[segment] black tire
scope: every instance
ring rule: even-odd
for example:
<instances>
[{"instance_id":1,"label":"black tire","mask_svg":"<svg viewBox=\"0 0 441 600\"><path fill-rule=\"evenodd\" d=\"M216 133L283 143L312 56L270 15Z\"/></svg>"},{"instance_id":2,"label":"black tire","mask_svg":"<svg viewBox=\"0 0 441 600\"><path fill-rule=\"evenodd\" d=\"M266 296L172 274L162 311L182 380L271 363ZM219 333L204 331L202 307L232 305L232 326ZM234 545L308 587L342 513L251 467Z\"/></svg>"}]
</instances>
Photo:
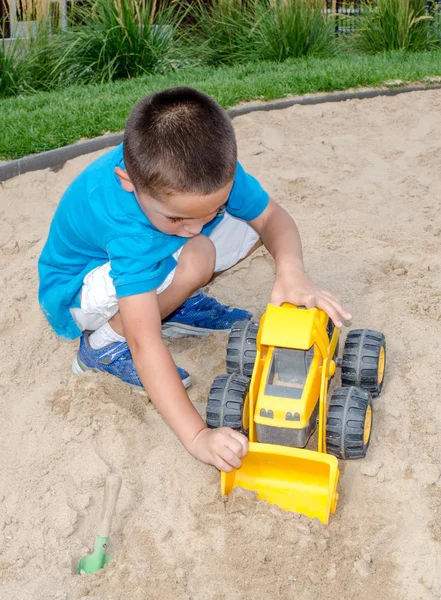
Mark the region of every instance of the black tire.
<instances>
[{"instance_id":1,"label":"black tire","mask_svg":"<svg viewBox=\"0 0 441 600\"><path fill-rule=\"evenodd\" d=\"M386 357L386 347L385 338L383 334L377 331L366 329L359 329L348 332L343 353L342 368L342 386L354 386L362 388L370 392L372 397L376 397L380 394L383 387Z\"/></svg>"},{"instance_id":2,"label":"black tire","mask_svg":"<svg viewBox=\"0 0 441 600\"><path fill-rule=\"evenodd\" d=\"M326 437L327 453L341 459L350 460L364 458L368 449L372 430L372 397L368 391L357 387L344 387L336 389L333 393L329 404L326 429Z\"/></svg>"},{"instance_id":3,"label":"black tire","mask_svg":"<svg viewBox=\"0 0 441 600\"><path fill-rule=\"evenodd\" d=\"M216 377L211 387L208 399L206 414L206 423L209 428L229 427L238 431L242 430L243 408L250 381L247 377L236 374L220 375Z\"/></svg>"},{"instance_id":4,"label":"black tire","mask_svg":"<svg viewBox=\"0 0 441 600\"><path fill-rule=\"evenodd\" d=\"M259 323L252 321L240 321L233 324L228 341L226 363L228 373L233 373L245 376L250 378L252 374L257 353L256 344L257 335L259 327Z\"/></svg>"}]
</instances>

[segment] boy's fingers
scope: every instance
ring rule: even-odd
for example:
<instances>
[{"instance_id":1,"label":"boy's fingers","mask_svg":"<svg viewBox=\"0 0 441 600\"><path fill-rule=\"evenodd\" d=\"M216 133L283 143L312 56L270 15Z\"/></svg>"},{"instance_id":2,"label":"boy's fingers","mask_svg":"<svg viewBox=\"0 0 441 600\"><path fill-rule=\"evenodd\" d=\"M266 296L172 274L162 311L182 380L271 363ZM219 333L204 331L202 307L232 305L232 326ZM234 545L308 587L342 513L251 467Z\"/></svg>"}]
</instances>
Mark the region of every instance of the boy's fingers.
<instances>
[{"instance_id":1,"label":"boy's fingers","mask_svg":"<svg viewBox=\"0 0 441 600\"><path fill-rule=\"evenodd\" d=\"M242 464L241 458L237 455L234 451L227 447L222 454L222 458L229 464L233 467L236 468L240 468Z\"/></svg>"},{"instance_id":2,"label":"boy's fingers","mask_svg":"<svg viewBox=\"0 0 441 600\"><path fill-rule=\"evenodd\" d=\"M343 320L348 321L352 320L352 315L338 302L334 302L333 305L335 309Z\"/></svg>"},{"instance_id":3,"label":"boy's fingers","mask_svg":"<svg viewBox=\"0 0 441 600\"><path fill-rule=\"evenodd\" d=\"M317 299L317 306L326 312L332 320L337 327L341 327L342 323L341 320L340 315L337 310L331 302L331 301L322 296Z\"/></svg>"},{"instance_id":4,"label":"boy's fingers","mask_svg":"<svg viewBox=\"0 0 441 600\"><path fill-rule=\"evenodd\" d=\"M330 300L329 301L334 305L334 307L338 312L344 320L351 320L352 316L350 312L342 305L340 301L333 296L331 295L330 295L326 297Z\"/></svg>"},{"instance_id":5,"label":"boy's fingers","mask_svg":"<svg viewBox=\"0 0 441 600\"><path fill-rule=\"evenodd\" d=\"M306 307L304 308L311 309L317 307L321 308L320 304L320 297L316 297L316 296L312 294L308 294L308 295L303 297L301 303L299 304Z\"/></svg>"},{"instance_id":6,"label":"boy's fingers","mask_svg":"<svg viewBox=\"0 0 441 600\"><path fill-rule=\"evenodd\" d=\"M243 456L243 447L241 443L237 440L231 436L230 436L226 442L226 447L230 449L234 454L240 458Z\"/></svg>"},{"instance_id":7,"label":"boy's fingers","mask_svg":"<svg viewBox=\"0 0 441 600\"><path fill-rule=\"evenodd\" d=\"M219 456L217 456L213 464L220 471L227 472L227 473L232 471L233 467L230 465L224 460Z\"/></svg>"},{"instance_id":8,"label":"boy's fingers","mask_svg":"<svg viewBox=\"0 0 441 600\"><path fill-rule=\"evenodd\" d=\"M272 292L270 296L270 304L271 304L275 306L280 306L283 302L283 297L277 292Z\"/></svg>"},{"instance_id":9,"label":"boy's fingers","mask_svg":"<svg viewBox=\"0 0 441 600\"><path fill-rule=\"evenodd\" d=\"M339 300L331 293L325 290L323 291L322 289L321 294L334 304L343 308Z\"/></svg>"},{"instance_id":10,"label":"boy's fingers","mask_svg":"<svg viewBox=\"0 0 441 600\"><path fill-rule=\"evenodd\" d=\"M248 452L248 438L239 432L232 430L230 435L241 444L242 448L242 452L241 456L244 457Z\"/></svg>"},{"instance_id":11,"label":"boy's fingers","mask_svg":"<svg viewBox=\"0 0 441 600\"><path fill-rule=\"evenodd\" d=\"M336 324L335 316L336 314L340 322L342 318L345 320L349 320L353 317L351 315L333 295L326 291L322 291L320 295L318 305L325 310ZM333 314L329 311L321 306L322 302L323 304L326 302L333 307Z\"/></svg>"},{"instance_id":12,"label":"boy's fingers","mask_svg":"<svg viewBox=\"0 0 441 600\"><path fill-rule=\"evenodd\" d=\"M335 307L342 316L351 318L350 314L337 297L329 291L327 290L320 290L320 294L325 297L334 304Z\"/></svg>"},{"instance_id":13,"label":"boy's fingers","mask_svg":"<svg viewBox=\"0 0 441 600\"><path fill-rule=\"evenodd\" d=\"M240 458L231 450L225 446L220 453L220 458L224 460L227 464L234 468L240 468L242 464L242 462Z\"/></svg>"}]
</instances>

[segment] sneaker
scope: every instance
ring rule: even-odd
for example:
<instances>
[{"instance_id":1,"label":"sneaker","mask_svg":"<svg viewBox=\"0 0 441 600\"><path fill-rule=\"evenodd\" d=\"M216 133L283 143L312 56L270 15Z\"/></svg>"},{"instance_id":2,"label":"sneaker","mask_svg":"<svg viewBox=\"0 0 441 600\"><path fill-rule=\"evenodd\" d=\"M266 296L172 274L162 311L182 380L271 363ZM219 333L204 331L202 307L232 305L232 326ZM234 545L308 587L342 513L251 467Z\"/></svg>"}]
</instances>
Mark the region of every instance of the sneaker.
<instances>
[{"instance_id":1,"label":"sneaker","mask_svg":"<svg viewBox=\"0 0 441 600\"><path fill-rule=\"evenodd\" d=\"M83 374L87 371L100 372L105 372L114 375L132 387L143 391L143 386L136 371L129 348L126 342L117 342L100 349L96 350L91 347L88 339L90 334L84 333L81 338L79 350L72 363L72 373L79 375ZM188 372L178 367L176 367L186 390L191 384L191 378Z\"/></svg>"},{"instance_id":2,"label":"sneaker","mask_svg":"<svg viewBox=\"0 0 441 600\"><path fill-rule=\"evenodd\" d=\"M229 332L234 323L238 321L250 320L253 315L249 312L245 310L229 307L221 304L213 298L209 297L203 293L199 293L186 301L173 313L167 318L163 320L162 330L164 338L179 338L185 336L207 337L210 333L217 331L224 331Z\"/></svg>"}]
</instances>

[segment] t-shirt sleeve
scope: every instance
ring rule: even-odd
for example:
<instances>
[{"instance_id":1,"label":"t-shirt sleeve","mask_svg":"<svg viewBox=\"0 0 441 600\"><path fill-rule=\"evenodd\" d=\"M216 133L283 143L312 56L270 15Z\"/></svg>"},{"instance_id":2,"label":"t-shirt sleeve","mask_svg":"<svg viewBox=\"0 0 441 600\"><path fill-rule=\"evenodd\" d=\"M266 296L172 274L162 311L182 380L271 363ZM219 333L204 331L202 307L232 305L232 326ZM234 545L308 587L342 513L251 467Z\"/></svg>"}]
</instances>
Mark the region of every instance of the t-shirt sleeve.
<instances>
[{"instance_id":1,"label":"t-shirt sleeve","mask_svg":"<svg viewBox=\"0 0 441 600\"><path fill-rule=\"evenodd\" d=\"M269 194L263 189L258 181L246 172L238 161L233 186L227 203L226 210L233 216L246 221L250 221L261 215L268 205L269 201Z\"/></svg>"},{"instance_id":2,"label":"t-shirt sleeve","mask_svg":"<svg viewBox=\"0 0 441 600\"><path fill-rule=\"evenodd\" d=\"M134 295L154 290L161 285L169 273L176 267L177 263L172 255L178 248L171 247L160 238L148 235L134 237L121 237L108 242L106 247L110 261L110 275L114 284L118 298Z\"/></svg>"}]
</instances>

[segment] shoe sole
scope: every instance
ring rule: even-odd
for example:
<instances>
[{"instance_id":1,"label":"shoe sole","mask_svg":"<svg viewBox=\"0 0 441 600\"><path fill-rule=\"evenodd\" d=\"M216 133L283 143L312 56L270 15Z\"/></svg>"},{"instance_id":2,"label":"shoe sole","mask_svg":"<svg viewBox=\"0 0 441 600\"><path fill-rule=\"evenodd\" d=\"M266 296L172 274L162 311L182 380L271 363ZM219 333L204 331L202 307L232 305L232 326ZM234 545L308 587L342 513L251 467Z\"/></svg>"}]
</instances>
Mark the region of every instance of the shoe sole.
<instances>
[{"instance_id":1,"label":"shoe sole","mask_svg":"<svg viewBox=\"0 0 441 600\"><path fill-rule=\"evenodd\" d=\"M184 337L191 336L199 338L204 338L208 336L213 333L221 331L228 334L231 332L231 328L227 329L216 329L202 328L189 325L172 323L167 323L162 326L162 337L168 339L176 339Z\"/></svg>"},{"instance_id":2,"label":"shoe sole","mask_svg":"<svg viewBox=\"0 0 441 600\"><path fill-rule=\"evenodd\" d=\"M88 373L106 373L97 369L89 367L82 362L79 358L77 353L74 358L72 362L72 373L79 376L84 375ZM123 382L134 390L144 395L147 395L147 393L144 389L137 386L129 383ZM186 379L182 380L185 389L188 389L192 383L190 374Z\"/></svg>"}]
</instances>

